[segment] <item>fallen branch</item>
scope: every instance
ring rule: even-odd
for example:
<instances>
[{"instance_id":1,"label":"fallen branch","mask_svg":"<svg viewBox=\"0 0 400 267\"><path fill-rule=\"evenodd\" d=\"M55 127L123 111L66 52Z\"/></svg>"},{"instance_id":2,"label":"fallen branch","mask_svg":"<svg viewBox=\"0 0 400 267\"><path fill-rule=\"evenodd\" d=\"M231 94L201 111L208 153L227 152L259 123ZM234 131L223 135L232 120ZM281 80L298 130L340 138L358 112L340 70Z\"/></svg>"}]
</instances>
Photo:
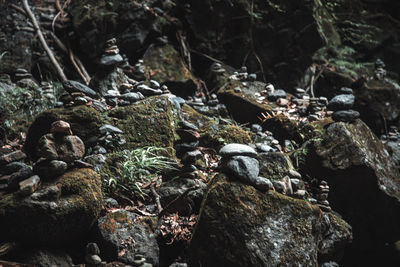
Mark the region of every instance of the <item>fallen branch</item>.
<instances>
[{"instance_id":1,"label":"fallen branch","mask_svg":"<svg viewBox=\"0 0 400 267\"><path fill-rule=\"evenodd\" d=\"M67 78L64 73L49 47L48 46L42 32L36 19L29 6L28 1L29 0L22 0L23 5L26 12L30 18L39 37L39 39L49 58L56 70L60 78L63 82L67 80Z\"/></svg>"},{"instance_id":2,"label":"fallen branch","mask_svg":"<svg viewBox=\"0 0 400 267\"><path fill-rule=\"evenodd\" d=\"M14 9L22 14L26 16L27 15L25 11L25 10L18 6L14 4L9 4L9 7Z\"/></svg>"},{"instance_id":3,"label":"fallen branch","mask_svg":"<svg viewBox=\"0 0 400 267\"><path fill-rule=\"evenodd\" d=\"M71 49L67 49L66 47L56 35L52 32L50 32L51 37L52 37L56 44L65 54L69 55L71 61L78 73L86 84L87 86L90 82L91 78L80 59L76 56L74 55Z\"/></svg>"},{"instance_id":4,"label":"fallen branch","mask_svg":"<svg viewBox=\"0 0 400 267\"><path fill-rule=\"evenodd\" d=\"M189 51L196 54L200 55L212 61L217 63L224 64L223 62L210 56L195 50L189 48Z\"/></svg>"},{"instance_id":5,"label":"fallen branch","mask_svg":"<svg viewBox=\"0 0 400 267\"><path fill-rule=\"evenodd\" d=\"M160 201L160 197L158 193L157 193L155 189L154 185L153 183L150 187L152 193L155 199L158 211L160 214L162 211L162 207Z\"/></svg>"}]
</instances>

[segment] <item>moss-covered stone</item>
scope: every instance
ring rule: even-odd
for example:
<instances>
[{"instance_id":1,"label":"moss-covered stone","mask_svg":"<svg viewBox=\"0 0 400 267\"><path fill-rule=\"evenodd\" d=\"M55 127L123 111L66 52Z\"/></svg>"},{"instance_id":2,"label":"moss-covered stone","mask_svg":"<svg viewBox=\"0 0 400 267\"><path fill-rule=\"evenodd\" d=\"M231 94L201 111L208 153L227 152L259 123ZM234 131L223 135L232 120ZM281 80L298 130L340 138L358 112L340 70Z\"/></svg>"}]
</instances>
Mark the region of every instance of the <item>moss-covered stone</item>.
<instances>
[{"instance_id":1,"label":"moss-covered stone","mask_svg":"<svg viewBox=\"0 0 400 267\"><path fill-rule=\"evenodd\" d=\"M215 147L216 148L226 143L236 143L247 144L251 142L251 137L249 132L235 125L221 125L217 122L211 119L206 116L199 113L189 106L187 105L183 105L182 110L185 115L185 118L190 122L194 124L199 128L198 132L200 133L200 141L202 145Z\"/></svg>"},{"instance_id":2,"label":"moss-covered stone","mask_svg":"<svg viewBox=\"0 0 400 267\"><path fill-rule=\"evenodd\" d=\"M132 149L145 146L172 147L175 139L175 120L172 103L165 97L161 96L150 97L129 106L114 109L109 113L109 117L116 119L114 125L124 131L124 137L127 142L127 148Z\"/></svg>"},{"instance_id":3,"label":"moss-covered stone","mask_svg":"<svg viewBox=\"0 0 400 267\"><path fill-rule=\"evenodd\" d=\"M236 181L232 181L223 174L218 174L210 183L202 205L191 245L192 263L196 266L267 266L292 265L313 266L317 265L318 244L323 239L321 235L322 223L322 213L318 207L311 205L305 201L288 197L272 191L264 194L253 187Z\"/></svg>"},{"instance_id":4,"label":"moss-covered stone","mask_svg":"<svg viewBox=\"0 0 400 267\"><path fill-rule=\"evenodd\" d=\"M57 186L61 192L61 196L57 199L43 197L39 200L33 199L32 196L24 197L20 197L18 193L1 194L0 198L0 231L1 241L16 241L24 243L35 243L59 245L65 242L70 242L78 240L85 236L97 218L99 217L102 206L103 198L101 188L101 182L97 174L92 169L74 169L66 173L51 183L46 183L42 188L53 185Z\"/></svg>"},{"instance_id":5,"label":"moss-covered stone","mask_svg":"<svg viewBox=\"0 0 400 267\"><path fill-rule=\"evenodd\" d=\"M279 152L271 152L267 153L259 153L260 171L260 176L273 180L279 180L283 178L288 174L290 170L294 170L293 165L289 157L283 153Z\"/></svg>"},{"instance_id":6,"label":"moss-covered stone","mask_svg":"<svg viewBox=\"0 0 400 267\"><path fill-rule=\"evenodd\" d=\"M352 247L353 251L348 251L349 254L355 251L364 252L373 250L400 239L400 232L398 226L400 222L400 189L399 172L385 150L383 144L360 119L352 123L332 123L326 128L321 140L308 147L308 154L306 162L302 171L309 176L326 180L330 186L329 201L333 209L341 214L346 221L353 227L354 239ZM368 258L373 260L372 256Z\"/></svg>"},{"instance_id":7,"label":"moss-covered stone","mask_svg":"<svg viewBox=\"0 0 400 267\"><path fill-rule=\"evenodd\" d=\"M235 80L230 80L218 90L218 97L224 105L225 104L228 110L235 120L241 123L260 123L259 117L261 116L261 113L271 113L272 108L276 106L274 103L266 103L268 102L261 103L257 102L255 94L265 90L265 84L260 82L249 82L247 87L243 86L242 82ZM239 93L235 92L235 88L239 87L242 91Z\"/></svg>"},{"instance_id":8,"label":"moss-covered stone","mask_svg":"<svg viewBox=\"0 0 400 267\"><path fill-rule=\"evenodd\" d=\"M90 138L99 134L99 129L107 120L105 114L101 114L93 108L81 105L81 106L66 108L58 108L50 109L42 113L34 120L29 129L24 147L25 150L31 157L36 158L36 146L40 137L47 133L49 133L51 124L55 121L60 120L66 121L70 124L73 134L79 136L86 145Z\"/></svg>"}]
</instances>

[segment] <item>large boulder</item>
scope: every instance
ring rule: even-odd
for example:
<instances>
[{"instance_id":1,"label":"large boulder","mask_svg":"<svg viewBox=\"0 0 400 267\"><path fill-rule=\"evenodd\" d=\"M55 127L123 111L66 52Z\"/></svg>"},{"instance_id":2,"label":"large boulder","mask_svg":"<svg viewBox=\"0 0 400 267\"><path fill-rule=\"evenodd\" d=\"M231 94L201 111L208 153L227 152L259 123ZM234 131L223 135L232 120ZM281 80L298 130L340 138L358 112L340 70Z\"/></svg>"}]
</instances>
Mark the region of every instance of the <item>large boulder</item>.
<instances>
[{"instance_id":1,"label":"large boulder","mask_svg":"<svg viewBox=\"0 0 400 267\"><path fill-rule=\"evenodd\" d=\"M333 209L337 211L353 226L354 240L348 255L362 255L362 262L366 264L389 262L388 258L379 254L379 250L384 250L391 244L400 239L400 230L398 226L400 222L400 173L386 151L383 144L361 120L357 120L350 124L341 122L330 124L321 136L322 140L309 147L309 153L304 172L313 177L319 177L326 180L330 187L329 201ZM355 264L354 261L348 264Z\"/></svg>"},{"instance_id":2,"label":"large boulder","mask_svg":"<svg viewBox=\"0 0 400 267\"><path fill-rule=\"evenodd\" d=\"M15 241L23 243L29 243L51 245L60 245L66 242L72 242L80 240L86 236L89 230L100 215L103 198L101 188L101 181L96 173L90 169L75 169L67 172L52 182L44 185L38 191L31 195L26 197L21 196L17 193L0 193L0 241Z\"/></svg>"},{"instance_id":3,"label":"large boulder","mask_svg":"<svg viewBox=\"0 0 400 267\"><path fill-rule=\"evenodd\" d=\"M242 82L235 80L228 80L218 91L218 97L224 105L225 104L228 110L235 120L241 123L259 123L258 117L263 113L267 113L271 110L274 105L269 103L266 101L259 101L257 95L260 96L265 89L266 84L261 82L247 82L245 87ZM244 109L247 112L243 112Z\"/></svg>"},{"instance_id":4,"label":"large boulder","mask_svg":"<svg viewBox=\"0 0 400 267\"><path fill-rule=\"evenodd\" d=\"M318 265L319 256L332 259L332 251L343 250L343 246L351 240L351 231L349 225L338 217L332 214L327 216L335 219L327 220L326 215L316 206L311 205L305 201L287 197L273 191L266 193L257 190L253 187L230 179L223 174L219 174L210 183L205 197L203 201L198 221L191 244L192 262L195 266L272 266L289 265L314 266ZM336 235L326 235L330 231L334 231ZM330 238L335 239L328 242Z\"/></svg>"},{"instance_id":5,"label":"large boulder","mask_svg":"<svg viewBox=\"0 0 400 267\"><path fill-rule=\"evenodd\" d=\"M54 121L62 120L70 123L72 132L82 140L87 148L93 146L102 134L100 128L107 123L120 129L125 133L121 136L126 140L126 148L131 149L147 146L172 147L175 139L174 130L174 123L177 119L173 104L165 96L157 96L155 97L150 97L129 106L116 108L108 112L100 113L93 108L85 106L80 106L69 108L50 109L40 114L34 121L29 129L24 147L27 154L33 158L40 156L37 152L37 145L40 138L50 131L51 125Z\"/></svg>"},{"instance_id":6,"label":"large boulder","mask_svg":"<svg viewBox=\"0 0 400 267\"><path fill-rule=\"evenodd\" d=\"M168 86L169 90L176 95L184 97L195 94L197 88L195 80L190 71L186 66L179 52L171 45L166 45L162 46L150 46L145 53L143 57L144 64L146 68L146 75L149 73L154 73L154 75L148 77Z\"/></svg>"},{"instance_id":7,"label":"large boulder","mask_svg":"<svg viewBox=\"0 0 400 267\"><path fill-rule=\"evenodd\" d=\"M100 248L102 259L109 261L113 261L117 260L126 264L134 265L135 257L136 254L141 254L146 258L146 262L153 264L153 266L158 266L159 262L159 248L157 242L156 237L150 228L145 222L135 221L135 214L127 211L122 210L109 213L99 219L97 226L95 228L95 235Z\"/></svg>"}]
</instances>

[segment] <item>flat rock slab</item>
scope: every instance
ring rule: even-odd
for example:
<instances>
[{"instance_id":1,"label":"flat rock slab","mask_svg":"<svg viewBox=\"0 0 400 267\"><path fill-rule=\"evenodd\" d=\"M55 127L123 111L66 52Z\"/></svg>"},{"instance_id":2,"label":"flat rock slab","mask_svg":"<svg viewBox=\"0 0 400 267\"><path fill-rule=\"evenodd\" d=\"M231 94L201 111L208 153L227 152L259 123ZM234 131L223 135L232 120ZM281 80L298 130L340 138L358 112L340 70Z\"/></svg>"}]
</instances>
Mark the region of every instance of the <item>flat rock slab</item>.
<instances>
[{"instance_id":1,"label":"flat rock slab","mask_svg":"<svg viewBox=\"0 0 400 267\"><path fill-rule=\"evenodd\" d=\"M230 157L239 155L244 156L256 157L257 156L257 152L251 147L246 145L233 143L231 144L226 145L220 149L219 154L224 157Z\"/></svg>"}]
</instances>

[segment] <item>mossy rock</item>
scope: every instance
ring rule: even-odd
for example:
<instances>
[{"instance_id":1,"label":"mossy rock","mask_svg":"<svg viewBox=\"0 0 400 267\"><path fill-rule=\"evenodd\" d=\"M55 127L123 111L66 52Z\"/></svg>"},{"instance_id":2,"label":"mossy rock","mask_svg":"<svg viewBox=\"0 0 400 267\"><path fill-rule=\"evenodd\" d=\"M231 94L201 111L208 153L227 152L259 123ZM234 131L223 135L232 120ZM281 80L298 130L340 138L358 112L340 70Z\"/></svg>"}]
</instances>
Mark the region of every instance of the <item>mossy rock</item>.
<instances>
[{"instance_id":1,"label":"mossy rock","mask_svg":"<svg viewBox=\"0 0 400 267\"><path fill-rule=\"evenodd\" d=\"M144 65L146 66L147 72L146 70L147 79L154 79L159 82L168 86L170 91L175 94L182 97L192 95L195 93L196 89L195 79L188 68L186 66L179 52L171 45L165 45L163 46L150 46L147 50L143 57ZM154 75L149 76L149 73L154 73Z\"/></svg>"},{"instance_id":2,"label":"mossy rock","mask_svg":"<svg viewBox=\"0 0 400 267\"><path fill-rule=\"evenodd\" d=\"M279 180L283 178L288 174L290 170L294 170L293 165L288 155L280 152L270 152L266 153L260 153L259 156L260 168L260 172L259 176L267 178L271 180Z\"/></svg>"},{"instance_id":3,"label":"mossy rock","mask_svg":"<svg viewBox=\"0 0 400 267\"><path fill-rule=\"evenodd\" d=\"M80 106L68 108L52 109L45 111L38 116L30 126L24 148L27 153L34 159L37 157L36 152L36 146L40 137L49 132L51 123L58 120L63 120L70 123L73 134L79 136L83 141L87 147L93 145L100 133L99 128L105 124L111 124L119 128L124 132L123 136L127 143L123 148L130 149L146 146L153 146L170 148L170 154L174 156L173 145L175 138L174 128L177 117L173 110L173 105L165 96L157 96L155 97L150 97L129 106L116 108L106 113L99 113L93 108L85 106Z\"/></svg>"},{"instance_id":4,"label":"mossy rock","mask_svg":"<svg viewBox=\"0 0 400 267\"><path fill-rule=\"evenodd\" d=\"M398 227L400 223L400 173L386 151L383 144L373 133L364 122L359 119L352 123L335 122L329 125L320 140L307 147L309 152L302 172L309 176L326 180L330 187L329 200L331 207L342 215L344 219L352 225L354 234L354 239L351 249L346 253L363 253L383 247L400 239L400 231ZM376 261L375 255L369 255L368 259Z\"/></svg>"},{"instance_id":5,"label":"mossy rock","mask_svg":"<svg viewBox=\"0 0 400 267\"><path fill-rule=\"evenodd\" d=\"M312 205L305 201L288 197L272 191L265 193L260 192L253 187L231 179L220 173L210 183L206 194L204 198L190 248L193 266L314 266L318 265L318 246L322 239L322 211L316 206ZM347 237L339 236L337 241L348 241Z\"/></svg>"},{"instance_id":6,"label":"mossy rock","mask_svg":"<svg viewBox=\"0 0 400 267\"><path fill-rule=\"evenodd\" d=\"M274 136L281 142L285 140L293 140L300 144L306 141L314 138L318 138L324 131L325 127L330 123L332 123L332 119L329 117L325 118L325 119L312 122L303 122L299 123L299 121L291 119L283 115L278 115L266 120L262 124L263 128L272 132Z\"/></svg>"},{"instance_id":7,"label":"mossy rock","mask_svg":"<svg viewBox=\"0 0 400 267\"><path fill-rule=\"evenodd\" d=\"M248 86L244 87L241 81L230 80L218 90L218 97L223 104L225 104L228 110L234 119L240 123L260 123L259 117L261 117L261 113L271 113L272 108L276 106L274 103L269 104L265 103L258 103L256 100L255 93L259 93L264 90L266 84L259 82L247 82ZM242 91L239 93L235 92L235 87L239 87Z\"/></svg>"},{"instance_id":8,"label":"mossy rock","mask_svg":"<svg viewBox=\"0 0 400 267\"><path fill-rule=\"evenodd\" d=\"M132 149L145 146L168 147L172 148L175 140L175 123L177 119L174 114L173 109L173 104L169 101L167 97L161 96L147 98L132 105L126 107L122 107L111 110L108 114L110 118L116 118L114 125L124 131L123 137L127 140L126 148Z\"/></svg>"},{"instance_id":9,"label":"mossy rock","mask_svg":"<svg viewBox=\"0 0 400 267\"><path fill-rule=\"evenodd\" d=\"M52 182L42 185L43 190L49 186L56 186L61 193L59 198L44 197L39 200L33 199L32 196L24 197L20 197L18 192L14 193L4 194L0 195L0 231L1 241L15 241L25 243L43 244L60 246L65 242L75 242L85 237L92 226L99 216L102 207L103 197L101 189L101 182L97 174L92 169L75 169L67 172Z\"/></svg>"},{"instance_id":10,"label":"mossy rock","mask_svg":"<svg viewBox=\"0 0 400 267\"><path fill-rule=\"evenodd\" d=\"M182 105L182 111L187 121L188 121L194 124L199 128L200 140L201 145L217 148L221 145L228 143L236 143L247 144L251 142L251 133L235 125L220 125L217 121L213 120L206 116L199 113L189 106L187 105Z\"/></svg>"},{"instance_id":11,"label":"mossy rock","mask_svg":"<svg viewBox=\"0 0 400 267\"><path fill-rule=\"evenodd\" d=\"M24 150L35 160L37 156L36 146L40 137L47 133L49 133L51 124L55 121L60 120L66 121L70 124L73 134L79 136L86 145L91 137L93 137L99 134L99 129L107 120L105 114L101 114L93 108L81 105L81 106L66 108L56 108L48 110L42 113L34 120L29 129L24 147Z\"/></svg>"},{"instance_id":12,"label":"mossy rock","mask_svg":"<svg viewBox=\"0 0 400 267\"><path fill-rule=\"evenodd\" d=\"M140 253L146 258L146 262L152 263L154 267L159 265L159 248L154 233L148 223L152 223L156 218L145 217L143 218L137 218L134 213L124 210L118 210L120 211L110 212L99 219L94 231L96 240L100 248L102 260L111 261L115 261L117 260L126 264L133 265L135 254Z\"/></svg>"}]
</instances>

